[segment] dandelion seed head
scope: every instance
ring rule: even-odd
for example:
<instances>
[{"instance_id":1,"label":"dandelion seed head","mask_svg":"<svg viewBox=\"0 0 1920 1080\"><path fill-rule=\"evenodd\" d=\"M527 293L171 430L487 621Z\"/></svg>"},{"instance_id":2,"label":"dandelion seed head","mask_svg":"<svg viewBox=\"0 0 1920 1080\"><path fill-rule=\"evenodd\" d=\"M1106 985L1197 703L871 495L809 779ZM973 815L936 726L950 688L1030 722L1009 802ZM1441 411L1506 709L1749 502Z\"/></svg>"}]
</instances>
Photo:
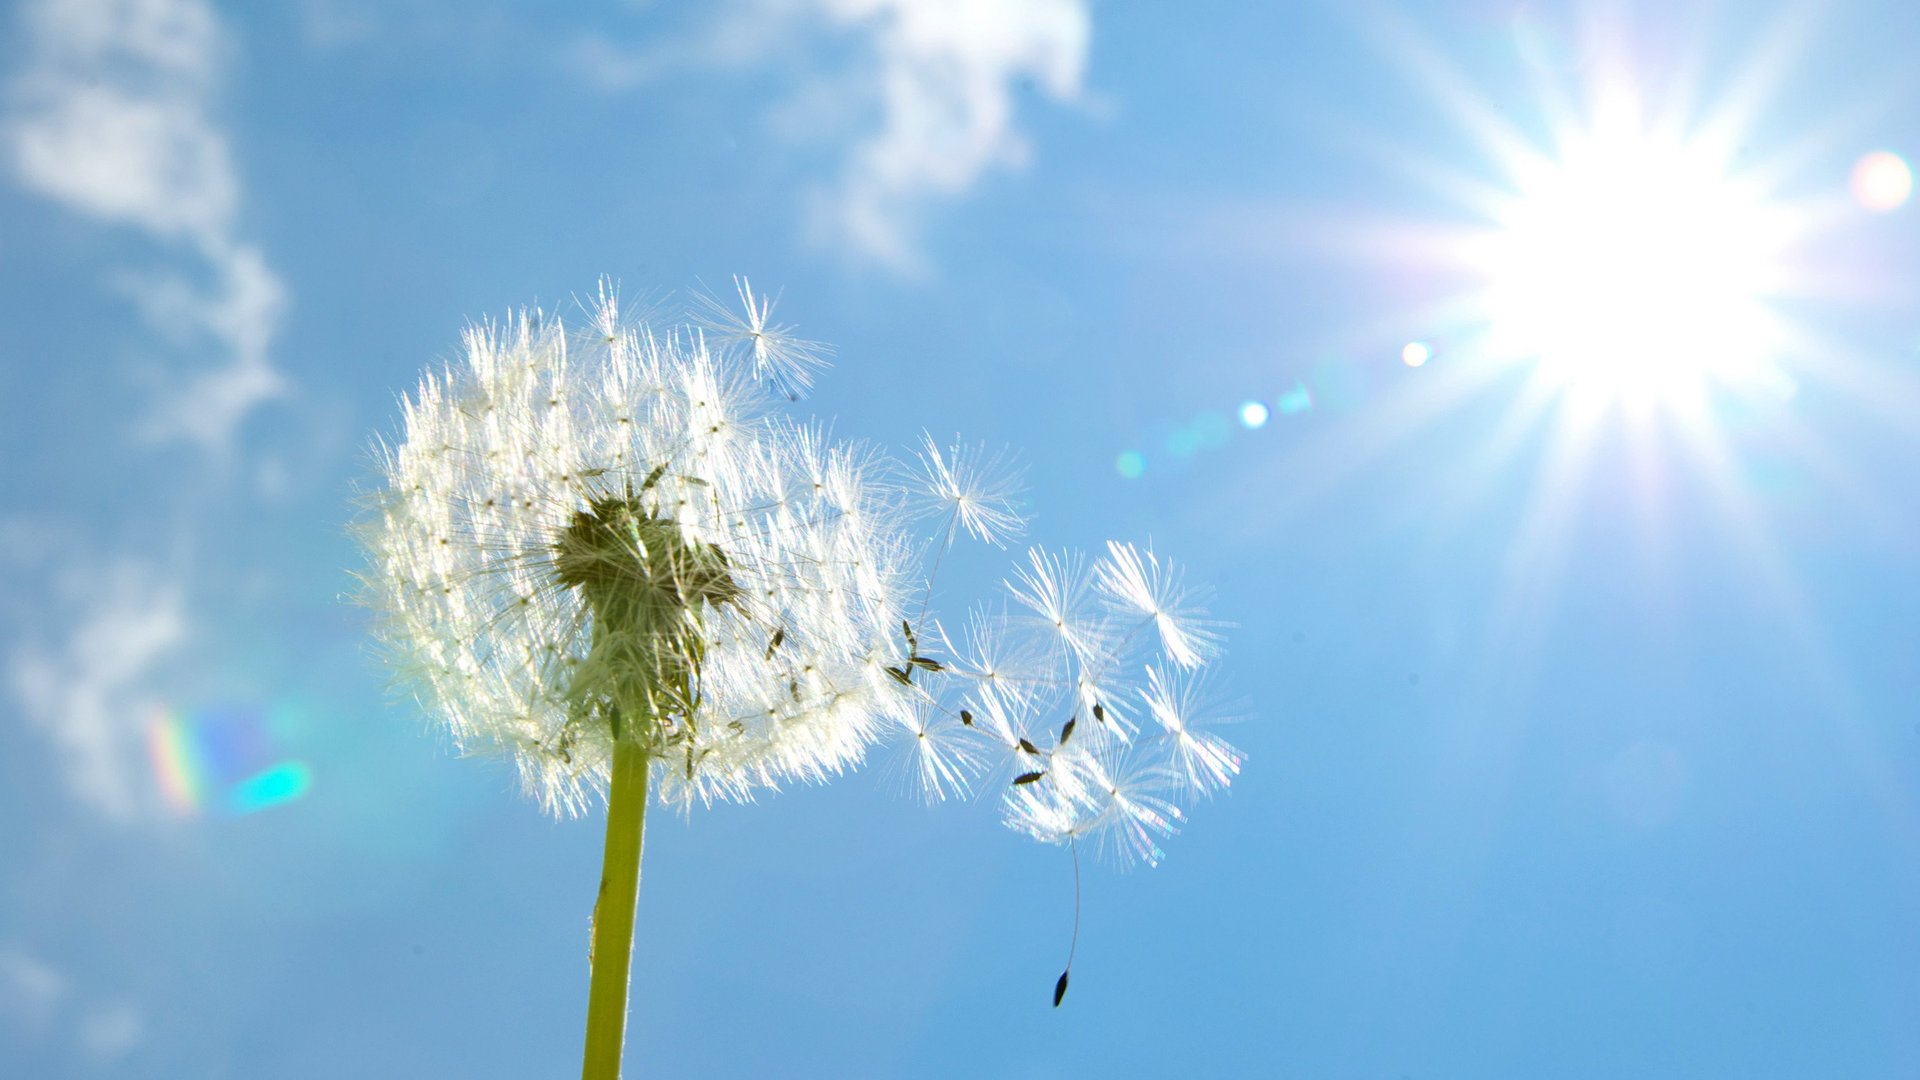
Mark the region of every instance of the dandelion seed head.
<instances>
[{"instance_id":1,"label":"dandelion seed head","mask_svg":"<svg viewBox=\"0 0 1920 1080\"><path fill-rule=\"evenodd\" d=\"M853 764L890 721L911 710L909 696L875 673L899 658L897 626L911 576L902 516L868 486L873 460L770 415L765 382L735 359L709 350L696 330L627 324L604 291L576 334L556 318L535 312L469 329L459 360L426 378L402 407L402 439L378 453L384 480L360 529L370 558L364 597L378 615L378 636L404 681L414 684L462 747L510 756L528 789L553 811L580 812L603 790L614 738L638 739L654 759L656 788L669 800L740 798L791 779L819 779Z\"/></svg>"}]
</instances>

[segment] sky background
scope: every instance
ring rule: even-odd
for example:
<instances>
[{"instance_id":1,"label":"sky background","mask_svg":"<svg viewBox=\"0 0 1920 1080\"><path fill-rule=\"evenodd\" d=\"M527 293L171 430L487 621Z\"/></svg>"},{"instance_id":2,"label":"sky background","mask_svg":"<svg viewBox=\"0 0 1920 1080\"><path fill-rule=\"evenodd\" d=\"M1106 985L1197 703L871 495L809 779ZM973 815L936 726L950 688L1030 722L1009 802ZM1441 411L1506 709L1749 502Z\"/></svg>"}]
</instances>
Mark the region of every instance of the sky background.
<instances>
[{"instance_id":1,"label":"sky background","mask_svg":"<svg viewBox=\"0 0 1920 1080\"><path fill-rule=\"evenodd\" d=\"M0 11L0 817L0 1074L24 1077L563 1077L579 1058L600 821L545 818L499 762L457 758L416 704L389 695L350 592L352 492L374 481L368 443L469 320L587 294L600 274L669 304L744 273L838 358L799 411L902 450L926 431L1014 447L1027 466L1032 542L1052 548L1147 540L1215 590L1213 613L1233 624L1219 690L1248 763L1232 792L1198 808L1157 870L1088 867L1072 993L1048 1007L1074 914L1068 856L1001 829L991 798L927 810L888 781L887 752L836 783L650 821L635 956L629 1073L661 1076L1920 1077L1920 233L1894 158L1920 155L1919 7L1905 3L1086 4L1080 0L799 0L558 8L490 0L217 4L196 0L49 0ZM1527 162L1553 164L1602 101L1622 99L1761 195L1784 235L1766 294L1779 328L1757 367L1693 395L1607 396L1498 345L1483 250L1520 204ZM942 569L939 607L961 613L1020 556L985 550Z\"/></svg>"}]
</instances>

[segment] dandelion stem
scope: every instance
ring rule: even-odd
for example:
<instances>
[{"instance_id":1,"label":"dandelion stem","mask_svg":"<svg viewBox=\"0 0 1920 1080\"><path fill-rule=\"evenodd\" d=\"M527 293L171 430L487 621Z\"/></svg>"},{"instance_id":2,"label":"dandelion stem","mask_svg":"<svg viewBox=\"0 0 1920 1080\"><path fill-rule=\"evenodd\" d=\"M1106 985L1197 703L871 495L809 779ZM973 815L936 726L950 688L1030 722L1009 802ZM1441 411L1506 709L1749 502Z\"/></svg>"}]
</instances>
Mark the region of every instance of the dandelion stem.
<instances>
[{"instance_id":1,"label":"dandelion stem","mask_svg":"<svg viewBox=\"0 0 1920 1080\"><path fill-rule=\"evenodd\" d=\"M582 1080L618 1080L628 1011L627 1002L631 953L644 833L650 763L649 755L636 741L617 737L614 744L602 878L595 907L590 942L591 976Z\"/></svg>"}]
</instances>

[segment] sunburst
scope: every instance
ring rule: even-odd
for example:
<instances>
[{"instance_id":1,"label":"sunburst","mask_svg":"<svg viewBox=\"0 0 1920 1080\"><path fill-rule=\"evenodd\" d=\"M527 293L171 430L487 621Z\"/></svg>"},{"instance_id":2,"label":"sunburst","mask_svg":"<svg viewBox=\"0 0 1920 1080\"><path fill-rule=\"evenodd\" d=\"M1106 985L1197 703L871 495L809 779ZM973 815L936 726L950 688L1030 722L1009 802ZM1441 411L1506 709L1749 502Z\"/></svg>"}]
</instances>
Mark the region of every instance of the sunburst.
<instances>
[{"instance_id":1,"label":"sunburst","mask_svg":"<svg viewBox=\"0 0 1920 1080\"><path fill-rule=\"evenodd\" d=\"M1581 28L1577 65L1536 69L1530 93L1493 95L1476 86L1425 37L1403 25L1386 28L1387 52L1460 132L1479 163L1468 169L1381 146L1383 162L1457 205L1453 219L1356 220L1324 239L1437 273L1450 287L1384 321L1407 340L1399 386L1312 454L1315 492L1369 460L1381 460L1473 402L1476 413L1497 400L1500 417L1463 446L1447 492L1434 492L1434 524L1488 500L1523 474L1527 495L1507 537L1504 582L1492 602L1491 655L1529 650L1566 577L1568 552L1597 519L1595 477L1610 475L1607 491L1629 493L1603 526L1641 535L1646 552L1671 548L1675 494L1702 500L1725 533L1716 545L1753 574L1760 603L1805 633L1803 644L1818 653L1818 633L1743 460L1757 424L1796 444L1805 465L1844 485L1846 469L1824 451L1803 391L1859 403L1863 411L1901 411L1920 401L1911 380L1822 333L1805 316L1834 322L1860 299L1824 262L1861 210L1895 209L1908 191L1904 162L1872 164L1869 184L1880 204L1847 189L1846 167L1820 171L1837 131L1824 127L1796 140L1768 111L1807 36L1803 26L1782 22L1756 40L1717 94L1699 94L1706 63L1637 54L1630 34L1597 18ZM1663 591L1653 564L1649 595Z\"/></svg>"},{"instance_id":2,"label":"sunburst","mask_svg":"<svg viewBox=\"0 0 1920 1080\"><path fill-rule=\"evenodd\" d=\"M1538 377L1587 408L1663 409L1699 420L1708 408L1713 390L1786 392L1792 384L1781 365L1791 336L1773 302L1794 286L1791 250L1807 228L1804 214L1770 198L1760 183L1734 169L1729 146L1651 125L1623 90L1615 89L1588 123L1562 135L1552 154L1528 154L1512 164L1513 193L1501 204L1494 227L1462 248L1461 256L1484 280L1477 302L1483 320L1485 352L1496 360L1528 364Z\"/></svg>"}]
</instances>

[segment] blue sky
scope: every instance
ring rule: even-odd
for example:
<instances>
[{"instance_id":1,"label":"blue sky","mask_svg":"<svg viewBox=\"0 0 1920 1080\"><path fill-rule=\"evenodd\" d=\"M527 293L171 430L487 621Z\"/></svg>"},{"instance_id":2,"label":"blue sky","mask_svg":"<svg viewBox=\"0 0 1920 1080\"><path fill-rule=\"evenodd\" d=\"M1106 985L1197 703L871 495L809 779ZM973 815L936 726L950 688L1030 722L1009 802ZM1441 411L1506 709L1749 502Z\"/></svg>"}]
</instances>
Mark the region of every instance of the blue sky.
<instances>
[{"instance_id":1,"label":"blue sky","mask_svg":"<svg viewBox=\"0 0 1920 1080\"><path fill-rule=\"evenodd\" d=\"M1232 793L1199 808L1156 870L1089 869L1072 994L1047 1007L1073 916L1067 855L1006 832L983 803L926 809L891 788L882 761L829 785L652 821L641 896L629 1061L654 1075L1499 1077L1920 1075L1920 499L1920 263L1909 167L1920 146L1911 52L1920 12L1903 3L1191 5L804 0L554 9L538 4L57 0L9 5L0 37L0 308L0 701L0 1073L52 1077L565 1076L579 1053L599 822L546 819L499 762L458 758L416 705L389 695L350 591L352 495L374 479L367 445L468 320L584 294L606 273L629 295L671 297L745 273L838 357L802 410L893 447L955 432L1021 453L1038 545L1149 541L1211 586L1230 633L1224 685L1247 764ZM1017 553L971 553L941 574L949 607L989 593ZM1657 196L1607 217L1649 175Z\"/></svg>"}]
</instances>

